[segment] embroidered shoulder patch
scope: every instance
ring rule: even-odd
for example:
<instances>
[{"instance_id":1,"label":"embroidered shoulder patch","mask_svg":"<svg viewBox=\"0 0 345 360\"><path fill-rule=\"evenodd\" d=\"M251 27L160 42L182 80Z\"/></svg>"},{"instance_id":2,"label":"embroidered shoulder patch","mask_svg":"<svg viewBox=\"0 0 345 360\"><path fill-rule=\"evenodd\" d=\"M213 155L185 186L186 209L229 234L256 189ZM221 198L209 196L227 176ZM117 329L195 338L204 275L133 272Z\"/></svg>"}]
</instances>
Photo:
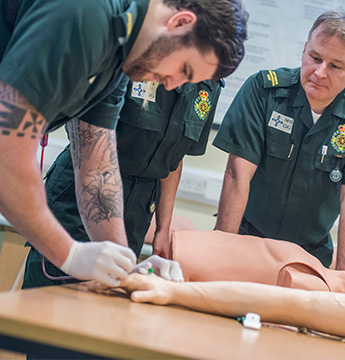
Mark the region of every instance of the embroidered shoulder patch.
<instances>
[{"instance_id":1,"label":"embroidered shoulder patch","mask_svg":"<svg viewBox=\"0 0 345 360\"><path fill-rule=\"evenodd\" d=\"M145 99L155 103L156 99L156 88L153 83L139 82L133 82L132 85L132 89L131 96L135 98L139 98L145 100Z\"/></svg>"},{"instance_id":2,"label":"embroidered shoulder patch","mask_svg":"<svg viewBox=\"0 0 345 360\"><path fill-rule=\"evenodd\" d=\"M194 104L194 109L196 113L201 120L206 120L208 116L208 114L212 106L210 101L208 92L205 90L200 90L199 92L199 96L195 99Z\"/></svg>"},{"instance_id":3,"label":"embroidered shoulder patch","mask_svg":"<svg viewBox=\"0 0 345 360\"><path fill-rule=\"evenodd\" d=\"M286 116L275 111L273 111L270 120L268 124L268 126L272 127L284 132L291 134L294 122L294 119L290 117Z\"/></svg>"},{"instance_id":4,"label":"embroidered shoulder patch","mask_svg":"<svg viewBox=\"0 0 345 360\"><path fill-rule=\"evenodd\" d=\"M334 149L338 152L343 153L345 153L345 123L344 125L340 125L336 131L334 132L331 140L331 144Z\"/></svg>"}]
</instances>

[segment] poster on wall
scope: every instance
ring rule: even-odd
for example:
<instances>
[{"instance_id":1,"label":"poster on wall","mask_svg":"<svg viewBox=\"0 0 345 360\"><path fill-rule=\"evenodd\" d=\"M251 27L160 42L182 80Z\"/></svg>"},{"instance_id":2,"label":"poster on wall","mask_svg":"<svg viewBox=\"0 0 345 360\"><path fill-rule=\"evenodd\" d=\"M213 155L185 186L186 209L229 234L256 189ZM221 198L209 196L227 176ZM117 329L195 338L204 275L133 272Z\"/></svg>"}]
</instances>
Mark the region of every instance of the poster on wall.
<instances>
[{"instance_id":1,"label":"poster on wall","mask_svg":"<svg viewBox=\"0 0 345 360\"><path fill-rule=\"evenodd\" d=\"M345 0L242 0L249 14L248 27L248 39L245 43L245 56L238 68L234 73L225 79L225 88L223 88L218 104L214 123L219 126L233 98L245 80L251 75L262 69L274 69L280 67L290 67L292 68L300 66L302 51L310 29L315 19L323 12L329 10L340 10L345 11Z\"/></svg>"}]
</instances>

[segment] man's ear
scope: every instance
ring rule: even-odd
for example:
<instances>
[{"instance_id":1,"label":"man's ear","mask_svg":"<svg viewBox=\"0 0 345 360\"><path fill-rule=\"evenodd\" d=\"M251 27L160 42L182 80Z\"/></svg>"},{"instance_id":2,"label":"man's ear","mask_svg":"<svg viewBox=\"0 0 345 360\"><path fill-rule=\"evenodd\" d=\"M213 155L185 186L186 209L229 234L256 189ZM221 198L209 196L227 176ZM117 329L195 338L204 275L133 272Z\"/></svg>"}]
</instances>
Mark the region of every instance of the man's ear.
<instances>
[{"instance_id":1,"label":"man's ear","mask_svg":"<svg viewBox=\"0 0 345 360\"><path fill-rule=\"evenodd\" d=\"M197 16L191 11L187 10L181 10L183 11L179 11L171 16L168 20L166 26L168 31L173 31L176 35L185 33L191 31L195 24L197 20Z\"/></svg>"},{"instance_id":2,"label":"man's ear","mask_svg":"<svg viewBox=\"0 0 345 360\"><path fill-rule=\"evenodd\" d=\"M308 42L309 41L305 41L305 42L302 54L304 54L305 53Z\"/></svg>"}]
</instances>

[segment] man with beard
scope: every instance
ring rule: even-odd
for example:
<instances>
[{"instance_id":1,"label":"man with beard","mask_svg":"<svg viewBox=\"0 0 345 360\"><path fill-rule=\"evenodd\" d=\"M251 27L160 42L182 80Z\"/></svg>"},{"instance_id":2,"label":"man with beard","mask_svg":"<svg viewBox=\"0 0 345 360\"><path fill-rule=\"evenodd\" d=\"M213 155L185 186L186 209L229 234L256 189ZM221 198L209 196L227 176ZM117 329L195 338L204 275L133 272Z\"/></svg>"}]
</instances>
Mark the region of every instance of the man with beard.
<instances>
[{"instance_id":1,"label":"man with beard","mask_svg":"<svg viewBox=\"0 0 345 360\"><path fill-rule=\"evenodd\" d=\"M294 242L316 257L327 267L331 264L333 248L330 231L340 212L338 235L337 270L345 270L345 189L345 178L343 174L345 167L345 115L344 111L345 65L345 14L331 11L320 15L313 24L303 50L301 67L296 69L283 68L275 70L262 71L250 77L240 90L229 109L214 141L214 145L229 153L228 164L225 174L219 207L216 229L228 232L259 236Z\"/></svg>"},{"instance_id":2,"label":"man with beard","mask_svg":"<svg viewBox=\"0 0 345 360\"><path fill-rule=\"evenodd\" d=\"M116 130L118 155L124 195L124 222L129 247L139 256L153 216L155 213L156 227L153 242L153 254L168 259L170 228L176 194L181 174L184 155L201 155L205 152L209 135L222 85L222 81L214 82L207 80L197 84L187 83L171 91L166 91L164 87L155 83L129 82L123 107L121 111ZM74 183L74 176L70 148L68 144L47 172L45 184L48 206L60 223L74 239L85 242L90 241L83 223L94 223L94 212L80 213L78 209ZM64 279L66 275L46 260L44 265L49 278L43 273L42 260L37 250L32 246L27 258L22 288L54 285L69 282L76 282L72 279Z\"/></svg>"},{"instance_id":3,"label":"man with beard","mask_svg":"<svg viewBox=\"0 0 345 360\"><path fill-rule=\"evenodd\" d=\"M0 211L23 236L55 265L78 279L93 279L114 286L133 269L136 260L132 251L128 249L123 220L123 203L122 186L117 158L115 126L122 103L126 84L122 76L123 70L134 80L160 80L168 91L188 81L197 82L206 79L219 79L234 71L244 55L243 42L246 37L247 14L239 0L215 0L211 7L208 1L132 0L52 0L48 2L41 0L1 0L0 37L0 166L4 174L0 178ZM90 213L94 221L86 230L94 242L82 244L71 238L48 209L39 168L36 161L36 152L41 136L66 123L69 131L76 183L76 194L82 211ZM175 279L176 266L172 266L166 277ZM157 261L156 270L160 272L161 263ZM180 279L180 273L177 269L176 279Z\"/></svg>"}]
</instances>

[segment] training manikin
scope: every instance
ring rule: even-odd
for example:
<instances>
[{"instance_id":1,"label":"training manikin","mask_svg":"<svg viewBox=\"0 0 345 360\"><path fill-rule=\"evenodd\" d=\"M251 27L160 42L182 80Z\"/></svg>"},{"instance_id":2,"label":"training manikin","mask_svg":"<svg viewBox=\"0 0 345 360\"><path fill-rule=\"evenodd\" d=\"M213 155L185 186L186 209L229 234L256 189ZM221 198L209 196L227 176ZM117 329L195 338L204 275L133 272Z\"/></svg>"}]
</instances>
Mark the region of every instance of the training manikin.
<instances>
[{"instance_id":1,"label":"training manikin","mask_svg":"<svg viewBox=\"0 0 345 360\"><path fill-rule=\"evenodd\" d=\"M172 304L187 307L194 310L225 316L238 317L250 312L259 314L262 321L301 327L345 337L345 295L339 292L345 292L345 272L326 269L320 261L295 244L288 242L227 233L216 231L176 231L171 234L171 257L175 260L179 261L185 277L185 282L167 281L154 275L132 274L120 283L131 295L131 300L138 302L149 302L160 305ZM101 292L105 290L104 285L93 282L88 285L91 290Z\"/></svg>"},{"instance_id":2,"label":"training manikin","mask_svg":"<svg viewBox=\"0 0 345 360\"><path fill-rule=\"evenodd\" d=\"M241 281L258 283L310 290L341 292L345 293L345 272L326 269L319 260L294 243L289 242L251 236L234 234L218 231L176 231L171 234L171 258L179 262L184 275L185 281Z\"/></svg>"}]
</instances>

